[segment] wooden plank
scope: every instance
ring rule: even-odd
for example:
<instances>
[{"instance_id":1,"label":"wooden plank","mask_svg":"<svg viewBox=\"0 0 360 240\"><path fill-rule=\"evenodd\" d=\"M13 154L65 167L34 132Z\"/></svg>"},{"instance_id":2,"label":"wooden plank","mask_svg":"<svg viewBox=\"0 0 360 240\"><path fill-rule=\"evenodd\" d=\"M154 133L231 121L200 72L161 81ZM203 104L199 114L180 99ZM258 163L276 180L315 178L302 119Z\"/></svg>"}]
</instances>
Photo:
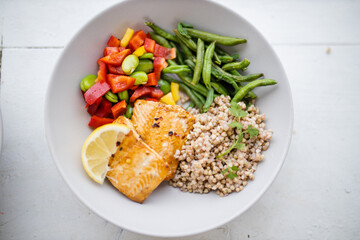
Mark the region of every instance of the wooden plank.
<instances>
[{"instance_id":1,"label":"wooden plank","mask_svg":"<svg viewBox=\"0 0 360 240\"><path fill-rule=\"evenodd\" d=\"M360 166L357 136L360 134L360 100L358 75L360 75L360 46L332 46L329 54L327 46L277 46L276 50L283 62L291 84L294 98L295 116L295 126L292 144L284 167L273 185L260 201L243 215L221 228L196 236L195 239L241 239L251 237L251 239L289 239L296 236L300 239L320 239L331 238L356 239L360 237L358 232L360 207L358 203L360 196L360 187L358 173ZM48 238L55 235L59 239L113 239L121 236L125 239L155 239L124 231L107 223L78 202L58 173L50 157L44 137L43 124L43 109L45 90L55 61L61 50L53 49L3 49L3 56L1 97L5 134L4 145L0 166L0 239ZM256 174L262 174L260 165Z\"/></svg>"},{"instance_id":2,"label":"wooden plank","mask_svg":"<svg viewBox=\"0 0 360 240\"><path fill-rule=\"evenodd\" d=\"M43 120L44 100L45 93L50 74L60 50L33 50L29 49L15 50L3 49L3 56L1 100L4 125L4 144L0 164L0 239L46 239L50 238L57 239L116 239L121 229L108 223L93 213L86 207L82 205L68 188L56 169L48 150L44 135L44 124Z\"/></svg>"},{"instance_id":3,"label":"wooden plank","mask_svg":"<svg viewBox=\"0 0 360 240\"><path fill-rule=\"evenodd\" d=\"M360 164L359 142L358 137L360 133L360 82L357 77L360 73L360 60L357 56L360 52L360 47L344 46L331 47L331 52L327 54L327 46L314 46L288 47L284 46L275 48L282 60L290 80L294 99L295 123L292 142L288 156L284 166L278 177L270 189L255 206L230 224L232 239L243 239L247 238L256 239L339 239L344 237L348 239L358 239L360 235L358 229L360 208L358 201L360 194L360 189L358 171ZM261 174L261 166L258 167L257 174Z\"/></svg>"},{"instance_id":4,"label":"wooden plank","mask_svg":"<svg viewBox=\"0 0 360 240\"><path fill-rule=\"evenodd\" d=\"M304 0L300 1L296 0L283 0L269 1L265 0L247 1L227 0L226 4L242 15L259 29L271 43L276 45L285 44L295 45L303 44L307 45L312 44L360 44L360 28L355 26L360 22L360 1L352 0L346 0L342 1L336 0L319 0L315 1L309 0Z\"/></svg>"},{"instance_id":5,"label":"wooden plank","mask_svg":"<svg viewBox=\"0 0 360 240\"><path fill-rule=\"evenodd\" d=\"M355 27L360 21L360 1L348 0L341 1L333 0L320 0L316 1L308 0L301 1L293 0L289 1L281 0L275 0L271 1L263 0L246 1L230 0L216 1L238 12L258 28L272 44L360 44L360 27ZM98 13L117 2L116 0L101 1L93 0L83 0L67 2L52 0L48 1L38 0L27 1L23 0L6 0L4 4L4 33L6 37L3 44L7 47L63 47L82 25ZM222 16L217 16L220 20Z\"/></svg>"}]
</instances>

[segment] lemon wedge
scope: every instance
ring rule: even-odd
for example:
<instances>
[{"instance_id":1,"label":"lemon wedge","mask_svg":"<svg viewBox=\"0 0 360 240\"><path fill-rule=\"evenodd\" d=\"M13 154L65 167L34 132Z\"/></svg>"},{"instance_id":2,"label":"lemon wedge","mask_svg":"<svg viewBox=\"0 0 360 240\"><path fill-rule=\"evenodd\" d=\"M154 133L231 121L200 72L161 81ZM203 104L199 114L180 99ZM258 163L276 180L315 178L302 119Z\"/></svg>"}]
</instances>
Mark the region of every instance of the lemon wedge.
<instances>
[{"instance_id":1,"label":"lemon wedge","mask_svg":"<svg viewBox=\"0 0 360 240\"><path fill-rule=\"evenodd\" d=\"M129 132L130 130L128 127L122 124L107 124L100 127L93 131L84 143L81 154L83 166L88 175L95 181L100 184L103 183L107 173L109 169L108 165L110 157L116 152L117 148L122 141Z\"/></svg>"}]
</instances>

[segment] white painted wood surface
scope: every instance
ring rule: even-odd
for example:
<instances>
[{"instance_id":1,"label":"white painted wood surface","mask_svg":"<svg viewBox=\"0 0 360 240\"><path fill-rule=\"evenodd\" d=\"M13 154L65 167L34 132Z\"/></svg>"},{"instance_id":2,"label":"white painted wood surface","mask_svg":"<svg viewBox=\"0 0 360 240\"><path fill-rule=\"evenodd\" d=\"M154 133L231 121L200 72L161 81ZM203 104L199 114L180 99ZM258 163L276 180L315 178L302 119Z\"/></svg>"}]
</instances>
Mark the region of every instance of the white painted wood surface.
<instances>
[{"instance_id":1,"label":"white painted wood surface","mask_svg":"<svg viewBox=\"0 0 360 240\"><path fill-rule=\"evenodd\" d=\"M277 179L265 195L246 213L222 227L187 239L360 239L360 150L360 78L360 1L310 0L301 1L267 0L246 1L228 0L221 2L239 12L257 27L273 44L285 67L292 87L295 111L295 123L292 144L285 164ZM88 0L73 1L19 0L0 0L1 67L1 105L4 127L4 143L0 163L0 239L155 239L123 230L101 219L80 203L65 184L51 160L44 136L43 123L44 96L49 77L55 62L64 45L77 30L95 14L117 2L113 0L104 1Z\"/></svg>"}]
</instances>

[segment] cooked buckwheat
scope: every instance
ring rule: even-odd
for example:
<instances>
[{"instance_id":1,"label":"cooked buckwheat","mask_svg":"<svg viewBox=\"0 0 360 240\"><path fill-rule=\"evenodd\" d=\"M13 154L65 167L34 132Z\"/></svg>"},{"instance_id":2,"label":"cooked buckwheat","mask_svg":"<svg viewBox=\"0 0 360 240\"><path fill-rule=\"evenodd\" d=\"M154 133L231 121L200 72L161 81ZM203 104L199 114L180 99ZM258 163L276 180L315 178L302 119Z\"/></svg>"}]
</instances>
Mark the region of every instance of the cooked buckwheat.
<instances>
[{"instance_id":1,"label":"cooked buckwheat","mask_svg":"<svg viewBox=\"0 0 360 240\"><path fill-rule=\"evenodd\" d=\"M189 112L195 115L196 121L191 132L187 137L187 141L183 146L181 150L176 152L175 158L179 160L179 165L175 177L170 181L170 185L177 187L184 191L199 193L207 193L214 190L219 196L225 196L235 191L239 193L247 184L248 180L254 180L254 174L258 163L264 159L262 151L268 149L269 145L269 141L272 137L272 130L265 130L265 115L259 113L259 109L253 105L254 103L246 109L246 105L243 101L238 104L249 114L245 117L240 119L245 131L250 125L259 130L258 136L249 138L249 134L245 133L242 141L246 146L241 150L235 149L221 159L215 157L225 151L232 146L233 142L237 140L239 133L228 125L237 119L229 111L230 103L230 97L220 96L215 99L207 113L202 114L196 109L190 108ZM239 169L234 179L227 178L228 172L223 173L223 169L235 166Z\"/></svg>"}]
</instances>

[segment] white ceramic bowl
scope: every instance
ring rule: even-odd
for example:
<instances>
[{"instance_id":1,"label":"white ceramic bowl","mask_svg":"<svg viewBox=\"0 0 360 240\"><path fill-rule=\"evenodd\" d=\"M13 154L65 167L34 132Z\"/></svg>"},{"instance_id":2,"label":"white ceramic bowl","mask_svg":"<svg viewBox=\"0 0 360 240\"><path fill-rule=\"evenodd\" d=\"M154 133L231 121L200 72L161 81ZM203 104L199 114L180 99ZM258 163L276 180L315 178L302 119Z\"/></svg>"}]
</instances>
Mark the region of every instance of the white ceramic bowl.
<instances>
[{"instance_id":1,"label":"white ceramic bowl","mask_svg":"<svg viewBox=\"0 0 360 240\"><path fill-rule=\"evenodd\" d=\"M195 1L189 0L182 1L170 0L166 1L156 0L133 0L119 3L97 15L75 35L64 50L56 65L47 91L45 111L45 130L50 151L61 174L71 189L83 203L100 216L112 223L131 231L148 235L169 237L191 235L212 229L228 222L241 214L254 204L269 187L278 173L284 161L290 143L293 121L293 110L291 93L284 69L275 53L269 44L255 28L238 14L229 9L215 3L202 0ZM97 184L88 177L83 169L80 156L81 148L84 141L91 132L87 125L90 118L84 107L85 103L81 95L79 87L80 80L87 74L97 74L97 59L101 56L108 37L112 34L121 38L128 26L135 29L151 30L143 24L149 19L169 31L175 28L178 20L193 24L198 28L221 34L247 38L249 43L232 48L231 52L239 52L241 57L247 57L251 62L249 69L250 73L263 72L266 77L276 79L279 85L254 90L259 96L257 105L267 118L267 127L275 131L269 148L265 153L265 159L258 167L253 181L240 193L235 193L223 198L214 193L201 195L183 192L164 183L142 204L131 201L119 192L107 181L102 185Z\"/></svg>"}]
</instances>

